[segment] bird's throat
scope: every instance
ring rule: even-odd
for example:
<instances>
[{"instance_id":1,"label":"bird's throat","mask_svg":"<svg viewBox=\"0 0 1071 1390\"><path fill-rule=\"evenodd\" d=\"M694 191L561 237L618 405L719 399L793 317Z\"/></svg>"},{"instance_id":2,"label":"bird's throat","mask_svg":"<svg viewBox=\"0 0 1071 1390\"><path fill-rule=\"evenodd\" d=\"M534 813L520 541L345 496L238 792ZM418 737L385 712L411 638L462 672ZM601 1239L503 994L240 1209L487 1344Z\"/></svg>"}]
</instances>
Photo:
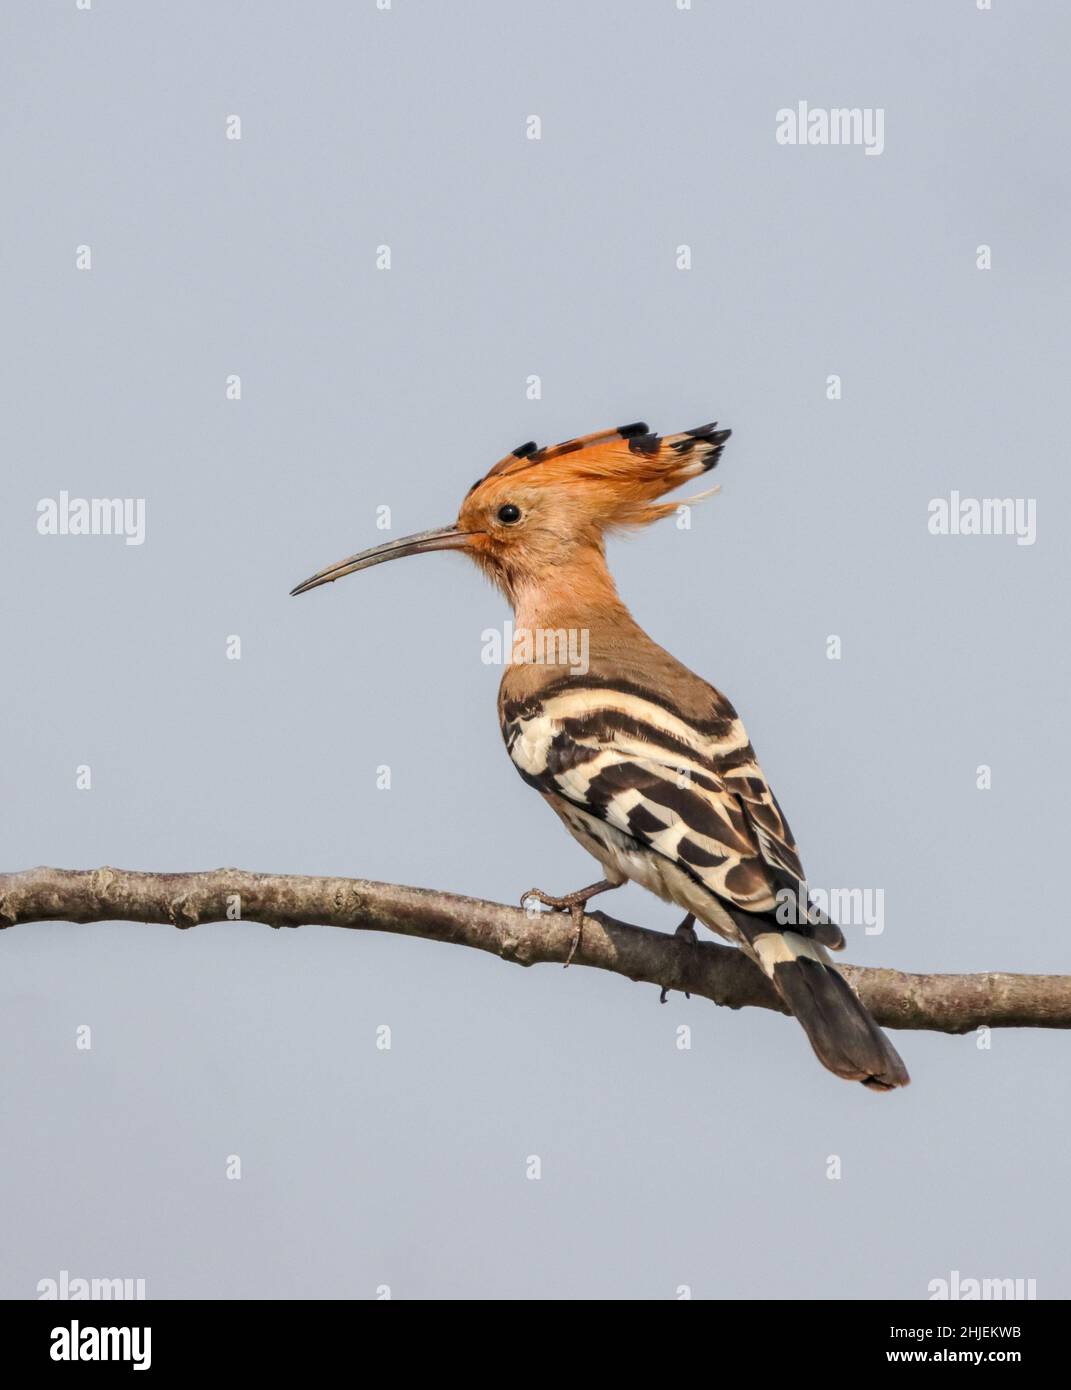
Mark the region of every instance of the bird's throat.
<instances>
[{"instance_id":1,"label":"bird's throat","mask_svg":"<svg viewBox=\"0 0 1071 1390\"><path fill-rule=\"evenodd\" d=\"M512 594L516 631L552 630L562 628L600 628L620 622L631 623L631 616L621 600L601 552L591 551L534 578L520 580Z\"/></svg>"}]
</instances>

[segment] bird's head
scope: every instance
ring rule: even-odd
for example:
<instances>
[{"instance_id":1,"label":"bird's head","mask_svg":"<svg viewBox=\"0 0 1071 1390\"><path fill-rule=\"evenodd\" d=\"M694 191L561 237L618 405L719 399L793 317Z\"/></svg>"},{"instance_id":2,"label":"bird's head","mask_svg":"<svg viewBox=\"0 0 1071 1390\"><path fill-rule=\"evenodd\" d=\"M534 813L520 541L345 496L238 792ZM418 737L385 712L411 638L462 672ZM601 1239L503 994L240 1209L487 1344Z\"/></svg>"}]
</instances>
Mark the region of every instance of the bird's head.
<instances>
[{"instance_id":1,"label":"bird's head","mask_svg":"<svg viewBox=\"0 0 1071 1390\"><path fill-rule=\"evenodd\" d=\"M391 559L438 550L464 550L511 599L523 585L602 556L604 535L609 530L640 527L675 512L682 502L657 502L660 497L714 467L731 432L713 424L663 438L650 432L645 424L633 424L541 449L525 443L501 460L470 488L453 525L395 540L349 557L315 574L292 590L295 595ZM696 501L717 491L716 487L686 501Z\"/></svg>"}]
</instances>

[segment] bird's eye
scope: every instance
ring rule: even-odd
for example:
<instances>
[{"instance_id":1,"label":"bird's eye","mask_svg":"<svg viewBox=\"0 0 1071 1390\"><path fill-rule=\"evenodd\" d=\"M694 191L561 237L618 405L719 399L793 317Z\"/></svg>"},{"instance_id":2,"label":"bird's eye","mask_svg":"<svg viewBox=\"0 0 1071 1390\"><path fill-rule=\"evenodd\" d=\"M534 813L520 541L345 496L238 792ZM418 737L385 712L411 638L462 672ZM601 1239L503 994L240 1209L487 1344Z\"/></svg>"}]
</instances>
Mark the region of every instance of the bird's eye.
<instances>
[{"instance_id":1,"label":"bird's eye","mask_svg":"<svg viewBox=\"0 0 1071 1390\"><path fill-rule=\"evenodd\" d=\"M499 508L497 515L499 520L506 524L512 524L518 521L521 516L521 510L514 504L508 503Z\"/></svg>"}]
</instances>

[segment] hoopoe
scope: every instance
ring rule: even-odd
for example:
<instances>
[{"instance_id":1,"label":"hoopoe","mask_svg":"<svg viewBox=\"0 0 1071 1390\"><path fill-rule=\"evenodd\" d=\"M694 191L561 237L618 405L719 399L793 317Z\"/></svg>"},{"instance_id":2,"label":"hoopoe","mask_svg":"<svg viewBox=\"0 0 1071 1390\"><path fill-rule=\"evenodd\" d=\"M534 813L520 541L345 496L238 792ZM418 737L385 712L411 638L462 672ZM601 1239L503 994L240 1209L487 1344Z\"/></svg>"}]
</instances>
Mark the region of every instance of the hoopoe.
<instances>
[{"instance_id":1,"label":"hoopoe","mask_svg":"<svg viewBox=\"0 0 1071 1390\"><path fill-rule=\"evenodd\" d=\"M713 424L661 438L640 422L543 448L527 442L502 459L470 488L454 525L389 542L325 568L293 589L295 595L391 559L438 550L464 550L513 604L516 635L586 633L588 655L582 675L559 643L542 643L537 659L508 662L499 693L499 718L507 750L521 777L541 794L579 843L603 866L603 880L560 897L534 889L524 896L574 914L574 950L588 900L631 879L687 913L679 931L694 937L694 919L743 949L773 983L827 1069L879 1091L909 1082L904 1063L827 955L845 944L840 928L814 908L786 915L783 903L807 903L806 882L793 837L731 702L655 643L637 624L618 594L606 563L603 537L611 530L640 527L676 512L681 503L655 500L716 466L730 432Z\"/></svg>"}]
</instances>

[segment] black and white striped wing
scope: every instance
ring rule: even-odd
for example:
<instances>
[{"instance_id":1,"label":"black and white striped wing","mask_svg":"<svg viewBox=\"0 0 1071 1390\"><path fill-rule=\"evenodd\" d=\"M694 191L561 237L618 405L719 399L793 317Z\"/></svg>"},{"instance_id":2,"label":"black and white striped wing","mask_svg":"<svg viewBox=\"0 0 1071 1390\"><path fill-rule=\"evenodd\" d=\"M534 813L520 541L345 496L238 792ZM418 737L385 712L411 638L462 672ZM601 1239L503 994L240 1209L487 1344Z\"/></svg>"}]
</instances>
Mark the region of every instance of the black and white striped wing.
<instances>
[{"instance_id":1,"label":"black and white striped wing","mask_svg":"<svg viewBox=\"0 0 1071 1390\"><path fill-rule=\"evenodd\" d=\"M715 733L697 730L659 702L610 690L579 690L574 686L571 691L505 714L504 732L511 757L524 779L553 800L561 799L590 821L600 823L674 865L684 876L733 906L751 913L767 913L776 907L778 889L798 887L803 874L789 830L734 713Z\"/></svg>"}]
</instances>

